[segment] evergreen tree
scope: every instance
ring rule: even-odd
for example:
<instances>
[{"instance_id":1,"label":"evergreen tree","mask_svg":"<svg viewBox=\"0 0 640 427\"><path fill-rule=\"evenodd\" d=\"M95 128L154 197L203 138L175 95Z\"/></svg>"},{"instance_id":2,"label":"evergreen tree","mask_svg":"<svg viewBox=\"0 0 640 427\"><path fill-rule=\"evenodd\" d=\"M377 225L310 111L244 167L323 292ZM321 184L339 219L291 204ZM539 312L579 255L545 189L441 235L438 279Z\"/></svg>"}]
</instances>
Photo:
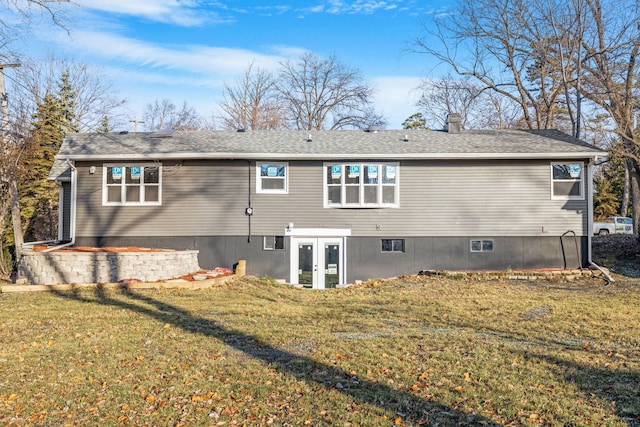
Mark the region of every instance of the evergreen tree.
<instances>
[{"instance_id":1,"label":"evergreen tree","mask_svg":"<svg viewBox=\"0 0 640 427\"><path fill-rule=\"evenodd\" d=\"M58 92L54 94L47 94L37 106L36 112L33 116L32 128L30 138L30 154L24 162L24 177L19 188L20 194L25 241L50 240L57 238L58 203L58 190L56 184L47 179L50 170L53 165L57 153L67 133L78 131L76 108L77 91L71 83L69 71L64 71L58 83Z\"/></svg>"},{"instance_id":2,"label":"evergreen tree","mask_svg":"<svg viewBox=\"0 0 640 427\"><path fill-rule=\"evenodd\" d=\"M58 89L57 98L59 102L60 110L62 115L62 119L60 125L65 133L74 132L78 132L79 128L77 121L77 116L76 112L77 104L77 99L78 93L71 83L69 70L66 70L62 75L58 84Z\"/></svg>"},{"instance_id":3,"label":"evergreen tree","mask_svg":"<svg viewBox=\"0 0 640 427\"><path fill-rule=\"evenodd\" d=\"M608 178L601 174L599 177L595 179L595 192L593 196L594 210L594 216L596 220L602 220L610 216L616 215L620 206L615 193L612 190L612 185Z\"/></svg>"},{"instance_id":4,"label":"evergreen tree","mask_svg":"<svg viewBox=\"0 0 640 427\"><path fill-rule=\"evenodd\" d=\"M98 132L103 133L108 133L112 131L112 127L109 120L108 116L104 115L100 123L100 128L99 126Z\"/></svg>"},{"instance_id":5,"label":"evergreen tree","mask_svg":"<svg viewBox=\"0 0 640 427\"><path fill-rule=\"evenodd\" d=\"M405 119L403 123L402 122L403 129L427 129L426 120L421 112L418 112Z\"/></svg>"},{"instance_id":6,"label":"evergreen tree","mask_svg":"<svg viewBox=\"0 0 640 427\"><path fill-rule=\"evenodd\" d=\"M37 107L37 111L33 117L32 130L29 140L30 155L26 159L24 163L24 171L19 188L21 204L21 214L25 231L25 241L44 240L56 239L57 233L57 189L55 184L47 179L50 170L55 160L55 156L69 127L65 119L65 113L61 100L48 93Z\"/></svg>"}]
</instances>

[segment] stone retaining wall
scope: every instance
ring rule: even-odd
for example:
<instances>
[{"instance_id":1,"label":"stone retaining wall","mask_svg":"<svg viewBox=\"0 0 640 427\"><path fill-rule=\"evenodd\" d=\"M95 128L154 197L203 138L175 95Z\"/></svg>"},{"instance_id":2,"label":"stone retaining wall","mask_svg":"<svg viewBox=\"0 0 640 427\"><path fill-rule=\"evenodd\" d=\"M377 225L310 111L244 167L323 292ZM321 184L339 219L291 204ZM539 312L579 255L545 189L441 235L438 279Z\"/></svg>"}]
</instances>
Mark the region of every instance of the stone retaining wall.
<instances>
[{"instance_id":1,"label":"stone retaining wall","mask_svg":"<svg viewBox=\"0 0 640 427\"><path fill-rule=\"evenodd\" d=\"M125 279L137 279L144 282L153 282L183 276L200 270L197 250L185 251L137 252L74 252L70 251L50 252L27 252L23 254L18 267L18 282L46 285L57 284L114 283Z\"/></svg>"}]
</instances>

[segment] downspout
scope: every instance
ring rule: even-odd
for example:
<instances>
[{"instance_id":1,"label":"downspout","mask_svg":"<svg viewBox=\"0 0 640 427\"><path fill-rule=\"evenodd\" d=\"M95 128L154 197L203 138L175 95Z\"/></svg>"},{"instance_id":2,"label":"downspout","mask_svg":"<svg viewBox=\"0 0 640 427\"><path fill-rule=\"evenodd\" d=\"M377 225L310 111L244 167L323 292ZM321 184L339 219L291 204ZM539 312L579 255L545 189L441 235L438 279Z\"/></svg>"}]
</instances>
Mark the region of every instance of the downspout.
<instances>
[{"instance_id":1,"label":"downspout","mask_svg":"<svg viewBox=\"0 0 640 427\"><path fill-rule=\"evenodd\" d=\"M75 244L76 212L77 184L77 170L73 164L69 159L66 159L66 164L70 167L71 171L71 189L70 212L70 242L60 245L49 248L42 252L48 252L67 247Z\"/></svg>"},{"instance_id":2,"label":"downspout","mask_svg":"<svg viewBox=\"0 0 640 427\"><path fill-rule=\"evenodd\" d=\"M587 186L587 205L588 203L587 211L588 223L587 236L588 240L587 251L588 264L601 272L606 278L609 283L611 283L615 281L604 269L596 264L592 259L592 248L593 222L593 174L595 163L595 161L592 161L587 164L588 177Z\"/></svg>"},{"instance_id":3,"label":"downspout","mask_svg":"<svg viewBox=\"0 0 640 427\"><path fill-rule=\"evenodd\" d=\"M248 199L248 204L245 210L245 215L247 216L248 224L248 234L247 243L251 243L252 236L251 225L251 218L253 214L253 209L251 205L251 189L252 173L251 175L252 164L250 160L247 160L248 166L248 185L247 189L248 191L247 195Z\"/></svg>"}]
</instances>

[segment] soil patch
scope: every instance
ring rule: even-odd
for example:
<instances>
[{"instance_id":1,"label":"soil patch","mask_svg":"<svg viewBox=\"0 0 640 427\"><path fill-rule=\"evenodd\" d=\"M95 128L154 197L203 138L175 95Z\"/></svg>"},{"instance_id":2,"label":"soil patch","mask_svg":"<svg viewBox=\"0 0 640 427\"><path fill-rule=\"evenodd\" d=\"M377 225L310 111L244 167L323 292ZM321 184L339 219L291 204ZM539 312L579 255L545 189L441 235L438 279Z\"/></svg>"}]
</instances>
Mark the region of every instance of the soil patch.
<instances>
[{"instance_id":1,"label":"soil patch","mask_svg":"<svg viewBox=\"0 0 640 427\"><path fill-rule=\"evenodd\" d=\"M594 236L592 243L592 247L593 259L597 264L610 269L614 273L623 275L629 277L640 278L640 238L630 235L610 235L608 236Z\"/></svg>"}]
</instances>

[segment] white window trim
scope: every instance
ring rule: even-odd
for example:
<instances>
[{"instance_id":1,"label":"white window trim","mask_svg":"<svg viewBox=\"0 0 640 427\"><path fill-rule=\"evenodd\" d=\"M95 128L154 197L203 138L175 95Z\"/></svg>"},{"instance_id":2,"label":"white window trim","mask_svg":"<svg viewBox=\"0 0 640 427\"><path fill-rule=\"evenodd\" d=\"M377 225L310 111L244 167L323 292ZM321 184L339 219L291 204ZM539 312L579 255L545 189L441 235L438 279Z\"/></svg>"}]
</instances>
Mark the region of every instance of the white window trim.
<instances>
[{"instance_id":1,"label":"white window trim","mask_svg":"<svg viewBox=\"0 0 640 427\"><path fill-rule=\"evenodd\" d=\"M585 182L586 170L584 162L580 161L558 161L556 162L551 162L550 168L551 188L551 200L585 200ZM580 164L581 170L580 178L576 179L554 179L553 173L554 165L558 165L571 164L571 163ZM564 195L556 195L554 191L554 182L579 182L580 193L578 196Z\"/></svg>"},{"instance_id":2,"label":"white window trim","mask_svg":"<svg viewBox=\"0 0 640 427\"><path fill-rule=\"evenodd\" d=\"M323 182L323 208L346 209L377 208L399 208L400 192L400 168L398 162L327 162L323 164L322 176ZM328 199L329 191L329 185L327 182L327 168L333 166L341 166L341 200L344 200L346 188L345 177L346 166L352 165L359 165L361 177L365 166L374 165L380 167L380 174L383 166L391 166L395 167L396 173L395 184L383 184L381 179L378 180L378 196L381 201L382 195L382 187L386 186L395 188L394 195L395 199L393 203L364 203L364 191L365 185L362 181L358 184L360 193L359 196L360 203L356 204L346 204L348 203L335 204L329 203Z\"/></svg>"},{"instance_id":3,"label":"white window trim","mask_svg":"<svg viewBox=\"0 0 640 427\"><path fill-rule=\"evenodd\" d=\"M271 194L288 194L289 172L289 166L288 162L282 162L274 161L270 162L266 161L264 162L256 162L256 193ZM262 186L261 166L266 164L267 165L280 165L284 166L285 173L284 180L284 189L263 189Z\"/></svg>"},{"instance_id":4,"label":"white window trim","mask_svg":"<svg viewBox=\"0 0 640 427\"><path fill-rule=\"evenodd\" d=\"M273 235L275 236L263 236L263 250L266 251L281 251L285 250L284 235L278 235L280 236ZM276 238L278 237L282 237L283 239L283 247L281 248L276 248ZM273 239L273 247L269 247L267 243L269 239Z\"/></svg>"},{"instance_id":5,"label":"white window trim","mask_svg":"<svg viewBox=\"0 0 640 427\"><path fill-rule=\"evenodd\" d=\"M162 204L162 163L146 162L142 163L132 162L126 163L107 163L103 164L102 185L102 206L157 206ZM110 167L119 167L117 166L126 167L138 166L141 167L158 167L159 171L158 184L158 201L149 202L145 201L132 202L122 201L125 200L124 189L125 185L123 185L125 177L122 178L123 183L120 184L121 190L121 202L109 202L108 199L107 170ZM140 196L141 200L144 200L144 185L141 185L141 191ZM143 172L141 176L145 176Z\"/></svg>"}]
</instances>

